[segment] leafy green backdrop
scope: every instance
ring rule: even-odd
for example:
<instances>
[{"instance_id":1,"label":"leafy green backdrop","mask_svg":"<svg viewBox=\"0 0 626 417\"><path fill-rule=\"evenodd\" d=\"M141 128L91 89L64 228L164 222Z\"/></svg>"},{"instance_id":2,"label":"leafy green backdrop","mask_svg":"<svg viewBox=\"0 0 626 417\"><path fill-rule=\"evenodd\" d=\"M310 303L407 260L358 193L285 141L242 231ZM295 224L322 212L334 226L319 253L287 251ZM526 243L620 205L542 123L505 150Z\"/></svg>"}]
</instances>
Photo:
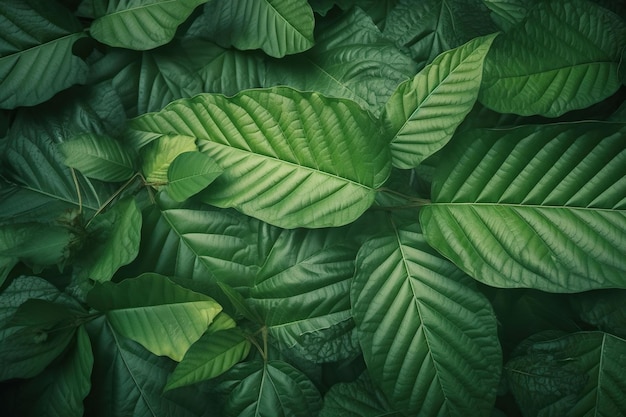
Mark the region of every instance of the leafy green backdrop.
<instances>
[{"instance_id":1,"label":"leafy green backdrop","mask_svg":"<svg viewBox=\"0 0 626 417\"><path fill-rule=\"evenodd\" d=\"M179 0L20 0L0 2L0 406L2 415L63 416L517 416L626 416L626 86L626 6L603 0Z\"/></svg>"}]
</instances>

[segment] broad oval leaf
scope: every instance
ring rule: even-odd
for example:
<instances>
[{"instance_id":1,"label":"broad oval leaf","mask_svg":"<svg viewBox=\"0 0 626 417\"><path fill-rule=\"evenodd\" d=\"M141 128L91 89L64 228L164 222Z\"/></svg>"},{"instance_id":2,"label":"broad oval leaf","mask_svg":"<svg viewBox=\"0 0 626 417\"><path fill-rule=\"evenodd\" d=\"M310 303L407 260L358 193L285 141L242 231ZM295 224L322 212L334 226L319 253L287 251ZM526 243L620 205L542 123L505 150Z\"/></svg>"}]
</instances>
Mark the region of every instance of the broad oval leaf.
<instances>
[{"instance_id":1,"label":"broad oval leaf","mask_svg":"<svg viewBox=\"0 0 626 417\"><path fill-rule=\"evenodd\" d=\"M148 50L168 43L174 36L179 25L185 21L196 7L208 0L108 0L106 10L96 8L99 12L90 27L90 35L102 43L112 46L138 50Z\"/></svg>"},{"instance_id":2,"label":"broad oval leaf","mask_svg":"<svg viewBox=\"0 0 626 417\"><path fill-rule=\"evenodd\" d=\"M214 94L205 94L172 103L160 112L142 116L129 122L134 141L141 142L159 135L178 135L196 139L200 149L216 160L225 171L202 195L204 201L219 207L235 207L242 212L283 228L339 226L355 220L373 203L377 188L386 180L390 167L389 147L380 136L378 123L355 103L347 100L328 98L314 92L306 93L283 87L270 89L247 90L231 98Z\"/></svg>"},{"instance_id":3,"label":"broad oval leaf","mask_svg":"<svg viewBox=\"0 0 626 417\"><path fill-rule=\"evenodd\" d=\"M442 53L411 80L406 81L399 85L385 106L383 116L383 123L386 133L391 139L392 162L395 167L406 169L413 168L445 145L450 139L458 126L473 107L479 92L483 69L483 61L496 35L491 35L475 39L458 48Z\"/></svg>"},{"instance_id":4,"label":"broad oval leaf","mask_svg":"<svg viewBox=\"0 0 626 417\"><path fill-rule=\"evenodd\" d=\"M91 133L85 133L60 144L60 148L65 157L65 164L80 171L84 175L88 177L105 181L115 182L127 180L133 176L135 172L133 155L118 141L108 136Z\"/></svg>"},{"instance_id":5,"label":"broad oval leaf","mask_svg":"<svg viewBox=\"0 0 626 417\"><path fill-rule=\"evenodd\" d=\"M208 186L212 181L220 175L223 171L212 158L205 154L200 152L185 152L176 157L169 167L167 175L168 181L167 192L173 200L181 202L189 198Z\"/></svg>"},{"instance_id":6,"label":"broad oval leaf","mask_svg":"<svg viewBox=\"0 0 626 417\"><path fill-rule=\"evenodd\" d=\"M163 355L180 362L190 346L200 338L214 318L221 310L221 306L210 297L187 289L173 283L165 277L157 274L147 273L133 279L126 279L119 283L106 282L95 286L87 295L87 303L98 311L106 312L107 319L116 331L137 342L156 355Z\"/></svg>"},{"instance_id":7,"label":"broad oval leaf","mask_svg":"<svg viewBox=\"0 0 626 417\"><path fill-rule=\"evenodd\" d=\"M626 287L626 199L626 127L622 124L593 122L520 127L508 130L469 130L454 140L442 156L433 180L432 203L421 210L420 219L428 242L472 277L486 284L498 287L528 287L551 292L576 292L602 288Z\"/></svg>"},{"instance_id":8,"label":"broad oval leaf","mask_svg":"<svg viewBox=\"0 0 626 417\"><path fill-rule=\"evenodd\" d=\"M501 113L514 113L522 115L538 114L553 118L571 110L585 108L612 95L621 85L618 75L621 52L626 46L626 24L611 12L591 2L583 0L568 0L555 2L545 1L530 10L525 20L495 41L485 63L485 72L479 100L486 106Z\"/></svg>"},{"instance_id":9,"label":"broad oval leaf","mask_svg":"<svg viewBox=\"0 0 626 417\"><path fill-rule=\"evenodd\" d=\"M20 106L30 106L44 102L60 91L86 80L88 68L86 63L73 53L74 44L87 36L83 31L82 25L71 12L53 3L31 0L25 1L0 1L0 108L10 109Z\"/></svg>"},{"instance_id":10,"label":"broad oval leaf","mask_svg":"<svg viewBox=\"0 0 626 417\"><path fill-rule=\"evenodd\" d=\"M519 356L514 357L505 366L507 379L514 395L524 414L528 416L565 415L573 417L593 416L623 416L626 409L626 399L623 394L626 389L626 380L622 371L626 366L626 340L601 332L580 332L561 337L535 342L526 347Z\"/></svg>"},{"instance_id":11,"label":"broad oval leaf","mask_svg":"<svg viewBox=\"0 0 626 417\"><path fill-rule=\"evenodd\" d=\"M496 319L488 300L469 285L472 281L455 266L438 255L426 242L417 224L393 226L389 233L369 240L362 246L357 257L357 266L351 289L352 309L359 339L368 369L373 381L386 395L392 407L410 415L439 416L490 416L499 382L501 354L497 336Z\"/></svg>"},{"instance_id":12,"label":"broad oval leaf","mask_svg":"<svg viewBox=\"0 0 626 417\"><path fill-rule=\"evenodd\" d=\"M143 160L142 169L143 174L147 181L158 187L168 184L168 171L172 162L180 155L184 153L196 151L197 147L193 137L174 135L166 135L156 139L150 143L141 150L141 155Z\"/></svg>"}]
</instances>

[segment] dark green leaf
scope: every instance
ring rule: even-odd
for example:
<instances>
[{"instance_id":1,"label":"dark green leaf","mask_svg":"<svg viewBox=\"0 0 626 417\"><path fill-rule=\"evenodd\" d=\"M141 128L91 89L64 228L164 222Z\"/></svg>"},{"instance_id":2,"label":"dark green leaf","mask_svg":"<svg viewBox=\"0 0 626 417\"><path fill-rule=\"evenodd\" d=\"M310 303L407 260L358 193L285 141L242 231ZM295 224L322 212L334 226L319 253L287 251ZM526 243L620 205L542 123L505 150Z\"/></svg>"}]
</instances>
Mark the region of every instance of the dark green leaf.
<instances>
[{"instance_id":1,"label":"dark green leaf","mask_svg":"<svg viewBox=\"0 0 626 417\"><path fill-rule=\"evenodd\" d=\"M69 248L73 237L69 230L63 227L57 226L51 226L35 223L22 223L14 224L0 225L0 256L17 259L33 266L42 267L49 266L57 264L62 265L69 255Z\"/></svg>"},{"instance_id":2,"label":"dark green leaf","mask_svg":"<svg viewBox=\"0 0 626 417\"><path fill-rule=\"evenodd\" d=\"M626 290L619 290L611 289L606 290L583 293L576 295L572 298L572 304L576 310L580 314L580 318L586 322L596 326L601 330L626 339L626 310L624 307L626 304Z\"/></svg>"}]
</instances>

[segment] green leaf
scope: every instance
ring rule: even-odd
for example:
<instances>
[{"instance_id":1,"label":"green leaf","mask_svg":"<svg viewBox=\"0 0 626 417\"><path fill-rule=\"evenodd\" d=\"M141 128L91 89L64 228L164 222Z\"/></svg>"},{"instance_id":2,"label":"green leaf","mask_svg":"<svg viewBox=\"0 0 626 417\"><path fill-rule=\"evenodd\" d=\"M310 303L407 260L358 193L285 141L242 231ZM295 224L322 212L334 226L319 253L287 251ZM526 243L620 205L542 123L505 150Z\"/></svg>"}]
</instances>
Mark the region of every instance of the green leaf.
<instances>
[{"instance_id":1,"label":"green leaf","mask_svg":"<svg viewBox=\"0 0 626 417\"><path fill-rule=\"evenodd\" d=\"M91 279L101 282L108 281L120 267L129 263L137 256L140 244L142 217L134 198L125 198L115 203L108 211L95 217L86 229L88 236L87 241L75 263L79 270L78 279Z\"/></svg>"},{"instance_id":2,"label":"green leaf","mask_svg":"<svg viewBox=\"0 0 626 417\"><path fill-rule=\"evenodd\" d=\"M314 43L313 33L315 22L312 9L306 0L241 0L234 3L229 0L211 0L204 8L204 13L194 24L190 29L190 33L203 37L207 37L224 47L233 46L242 50L261 49L267 54L273 57L280 58L286 55L302 52L312 47Z\"/></svg>"},{"instance_id":3,"label":"green leaf","mask_svg":"<svg viewBox=\"0 0 626 417\"><path fill-rule=\"evenodd\" d=\"M626 385L622 371L626 365L626 340L601 332L581 332L554 339L536 342L525 348L523 354L512 359L505 366L507 378L513 392L525 415L531 416L548 415L563 415L578 417L591 415L604 416L622 416L626 410L626 400L623 395Z\"/></svg>"},{"instance_id":4,"label":"green leaf","mask_svg":"<svg viewBox=\"0 0 626 417\"><path fill-rule=\"evenodd\" d=\"M444 146L450 139L458 126L473 107L479 92L483 68L483 61L496 35L491 35L475 39L456 49L448 51L440 55L412 79L400 84L387 103L382 117L385 130L391 141L392 162L394 166L404 169L416 167L426 158Z\"/></svg>"},{"instance_id":5,"label":"green leaf","mask_svg":"<svg viewBox=\"0 0 626 417\"><path fill-rule=\"evenodd\" d=\"M89 28L91 36L101 42L111 46L139 50L148 50L168 43L174 36L179 25L185 21L197 6L208 0L180 0L176 1L164 0L108 0L106 10L101 9Z\"/></svg>"},{"instance_id":6,"label":"green leaf","mask_svg":"<svg viewBox=\"0 0 626 417\"><path fill-rule=\"evenodd\" d=\"M69 248L73 237L69 230L63 227L57 226L50 226L32 222L27 223L0 225L0 256L19 260L33 266L40 267L44 267L57 264L61 266L69 256Z\"/></svg>"},{"instance_id":7,"label":"green leaf","mask_svg":"<svg viewBox=\"0 0 626 417\"><path fill-rule=\"evenodd\" d=\"M196 194L200 191L205 188L216 178L220 175L223 171L212 158L200 152L186 152L177 156L170 165L168 171L168 183L167 192L173 200L181 202Z\"/></svg>"},{"instance_id":8,"label":"green leaf","mask_svg":"<svg viewBox=\"0 0 626 417\"><path fill-rule=\"evenodd\" d=\"M388 234L368 240L358 252L356 271L351 290L352 309L359 339L368 370L374 382L386 395L392 407L410 415L489 416L494 402L499 381L501 354L497 333L495 316L488 301L479 293L467 285L472 281L452 264L438 255L428 246L417 224L396 226Z\"/></svg>"},{"instance_id":9,"label":"green leaf","mask_svg":"<svg viewBox=\"0 0 626 417\"><path fill-rule=\"evenodd\" d=\"M355 220L372 204L378 187L385 181L389 171L389 151L384 141L375 134L379 129L377 122L351 101L328 98L316 93L305 93L283 87L270 89L245 91L231 98L220 95L205 94L172 103L159 113L145 115L130 121L131 133L138 142L154 135L179 135L186 138L196 138L201 151L214 158L225 171L203 194L203 200L219 207L234 207L246 214L283 228L339 226Z\"/></svg>"},{"instance_id":10,"label":"green leaf","mask_svg":"<svg viewBox=\"0 0 626 417\"><path fill-rule=\"evenodd\" d=\"M2 286L11 271L19 261L19 259L11 257L0 256L0 286Z\"/></svg>"},{"instance_id":11,"label":"green leaf","mask_svg":"<svg viewBox=\"0 0 626 417\"><path fill-rule=\"evenodd\" d=\"M109 323L102 318L89 323L88 329L92 344L95 359L92 380L96 382L85 402L85 415L97 417L126 416L152 417L156 416L207 417L217 407L206 394L194 386L184 387L171 392L163 393L167 378L175 365L170 359L153 355L138 344L114 332Z\"/></svg>"},{"instance_id":12,"label":"green leaf","mask_svg":"<svg viewBox=\"0 0 626 417\"><path fill-rule=\"evenodd\" d=\"M538 0L483 0L486 6L492 11L491 16L494 21L502 28L505 30L509 30L524 20L529 10Z\"/></svg>"},{"instance_id":13,"label":"green leaf","mask_svg":"<svg viewBox=\"0 0 626 417\"><path fill-rule=\"evenodd\" d=\"M120 142L108 136L91 133L85 133L59 145L61 150L65 157L65 164L80 171L87 177L105 181L115 182L127 180L133 176L135 172L133 156Z\"/></svg>"},{"instance_id":14,"label":"green leaf","mask_svg":"<svg viewBox=\"0 0 626 417\"><path fill-rule=\"evenodd\" d=\"M256 362L246 362L244 366L237 369L236 375L241 375L241 379L230 393L225 408L226 415L240 417L251 416L302 417L308 417L317 414L321 407L321 399L319 393L313 384L304 374L285 362L279 361L271 361L266 363Z\"/></svg>"},{"instance_id":15,"label":"green leaf","mask_svg":"<svg viewBox=\"0 0 626 417\"><path fill-rule=\"evenodd\" d=\"M261 314L270 333L278 342L281 349L294 349L306 359L316 362L331 362L359 355L350 308L349 289L354 270L354 261L358 247L350 239L349 229L343 228L307 230L303 229L285 230L277 239L271 252L257 275L254 287L250 291L249 305Z\"/></svg>"},{"instance_id":16,"label":"green leaf","mask_svg":"<svg viewBox=\"0 0 626 417\"><path fill-rule=\"evenodd\" d=\"M555 117L572 110L584 108L601 101L616 92L621 83L618 76L618 67L622 49L626 46L626 25L619 17L592 3L584 0L568 0L556 2L541 2L529 12L527 18L516 28L499 37L494 43L485 63L485 71L479 101L488 107L502 113L514 113L524 115L538 114L550 117Z\"/></svg>"},{"instance_id":17,"label":"green leaf","mask_svg":"<svg viewBox=\"0 0 626 417\"><path fill-rule=\"evenodd\" d=\"M316 45L305 53L268 62L266 85L288 85L303 91L317 91L325 95L354 100L377 117L397 85L413 76L418 70L417 65L409 58L383 37L381 33L368 16L359 8L354 8L330 26L319 27L316 32Z\"/></svg>"},{"instance_id":18,"label":"green leaf","mask_svg":"<svg viewBox=\"0 0 626 417\"><path fill-rule=\"evenodd\" d=\"M117 284L109 282L98 284L86 295L88 304L99 311L106 312L107 319L117 332L138 342L155 355L165 355L177 361L181 360L188 349L206 330L215 317L221 310L221 306L208 296L188 290L173 283L165 277L157 274L147 273L133 279L127 279Z\"/></svg>"},{"instance_id":19,"label":"green leaf","mask_svg":"<svg viewBox=\"0 0 626 417\"><path fill-rule=\"evenodd\" d=\"M168 379L165 391L217 377L245 358L250 350L251 344L240 329L234 328L205 334L196 342L190 348Z\"/></svg>"},{"instance_id":20,"label":"green leaf","mask_svg":"<svg viewBox=\"0 0 626 417\"><path fill-rule=\"evenodd\" d=\"M623 308L626 303L626 290L619 290L611 289L601 291L589 292L578 294L572 298L572 304L576 311L580 314L580 318L584 321L598 327L602 331L615 335L622 338L626 338L626 310Z\"/></svg>"},{"instance_id":21,"label":"green leaf","mask_svg":"<svg viewBox=\"0 0 626 417\"><path fill-rule=\"evenodd\" d=\"M624 195L626 188L626 128L621 124L582 122L578 123L520 127L508 130L477 130L465 132L453 141L442 156L433 181L432 203L421 210L420 219L428 242L472 277L486 284L498 287L528 287L550 292L577 292L600 288L625 287L626 257L626 209Z\"/></svg>"},{"instance_id":22,"label":"green leaf","mask_svg":"<svg viewBox=\"0 0 626 417\"><path fill-rule=\"evenodd\" d=\"M60 91L78 83L82 83L86 80L88 67L85 62L72 52L76 42L86 37L80 23L72 13L52 2L44 2L33 0L16 2L1 2L0 10L0 108L11 109L21 106L30 106L44 102Z\"/></svg>"},{"instance_id":23,"label":"green leaf","mask_svg":"<svg viewBox=\"0 0 626 417\"><path fill-rule=\"evenodd\" d=\"M324 397L324 404L319 417L399 417L403 415L399 412L394 412L390 410L384 398L377 391L366 372L356 380L348 383L340 383L333 385Z\"/></svg>"},{"instance_id":24,"label":"green leaf","mask_svg":"<svg viewBox=\"0 0 626 417\"><path fill-rule=\"evenodd\" d=\"M18 307L16 311L7 326L30 326L39 327L43 329L49 329L61 322L69 319L73 317L73 313L69 310L68 306L43 299L28 299Z\"/></svg>"},{"instance_id":25,"label":"green leaf","mask_svg":"<svg viewBox=\"0 0 626 417\"><path fill-rule=\"evenodd\" d=\"M142 171L147 182L159 185L163 185L167 184L168 178L168 171L171 164L178 156L184 153L196 151L195 139L193 137L178 135L170 135L160 137L146 146L141 153L143 160Z\"/></svg>"},{"instance_id":26,"label":"green leaf","mask_svg":"<svg viewBox=\"0 0 626 417\"><path fill-rule=\"evenodd\" d=\"M259 324L263 324L264 320L259 316L258 312L248 305L247 300L238 292L233 288L227 284L218 281L217 283L218 287L222 290L228 299L235 309L236 313L251 321Z\"/></svg>"}]
</instances>

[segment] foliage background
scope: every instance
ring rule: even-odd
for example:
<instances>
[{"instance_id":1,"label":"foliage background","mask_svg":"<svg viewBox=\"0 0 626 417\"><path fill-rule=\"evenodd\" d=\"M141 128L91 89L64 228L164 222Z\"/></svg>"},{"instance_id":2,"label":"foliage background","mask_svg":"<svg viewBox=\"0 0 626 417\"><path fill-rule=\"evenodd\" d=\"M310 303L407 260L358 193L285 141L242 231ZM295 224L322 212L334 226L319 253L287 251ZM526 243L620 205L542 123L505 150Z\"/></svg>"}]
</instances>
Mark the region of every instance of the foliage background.
<instances>
[{"instance_id":1,"label":"foliage background","mask_svg":"<svg viewBox=\"0 0 626 417\"><path fill-rule=\"evenodd\" d=\"M3 414L67 416L403 416L625 416L626 178L625 73L626 9L620 2L576 0L384 0L179 0L37 1L0 2L0 394Z\"/></svg>"}]
</instances>

